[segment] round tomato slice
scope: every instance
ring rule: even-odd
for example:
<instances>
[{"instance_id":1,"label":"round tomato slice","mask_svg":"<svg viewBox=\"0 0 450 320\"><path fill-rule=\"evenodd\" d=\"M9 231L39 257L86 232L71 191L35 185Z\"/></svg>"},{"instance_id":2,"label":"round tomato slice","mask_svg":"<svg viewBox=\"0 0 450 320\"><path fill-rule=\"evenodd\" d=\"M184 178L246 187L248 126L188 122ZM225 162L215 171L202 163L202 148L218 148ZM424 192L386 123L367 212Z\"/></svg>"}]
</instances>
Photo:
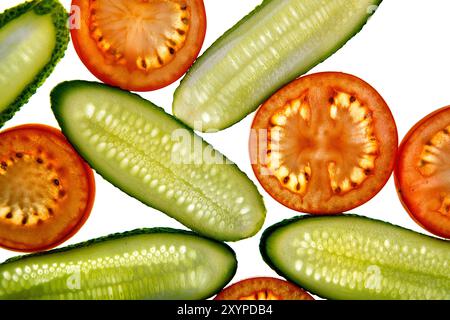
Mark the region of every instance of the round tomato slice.
<instances>
[{"instance_id":1,"label":"round tomato slice","mask_svg":"<svg viewBox=\"0 0 450 320\"><path fill-rule=\"evenodd\" d=\"M393 170L398 143L396 124L389 108L377 91L364 81L352 75L329 72L309 75L296 80L282 89L274 95L259 109L253 122L250 140L250 150L253 169L258 179L267 192L282 204L297 211L314 214L332 214L341 213L363 204L376 195L387 182Z\"/></svg>"},{"instance_id":2,"label":"round tomato slice","mask_svg":"<svg viewBox=\"0 0 450 320\"><path fill-rule=\"evenodd\" d=\"M65 241L78 231L88 217L93 206L95 187L93 172L79 155L75 151L60 131L47 126L31 124L12 128L0 133L0 246L11 250L27 252L38 251L51 248Z\"/></svg>"},{"instance_id":3,"label":"round tomato slice","mask_svg":"<svg viewBox=\"0 0 450 320\"><path fill-rule=\"evenodd\" d=\"M395 171L395 180L399 196L404 206L412 218L428 231L442 237L450 238L450 106L430 114L413 127L405 137L400 146Z\"/></svg>"},{"instance_id":4,"label":"round tomato slice","mask_svg":"<svg viewBox=\"0 0 450 320\"><path fill-rule=\"evenodd\" d=\"M206 27L206 18L204 5L202 0L73 0L72 5L72 21L74 25L71 29L72 38L76 51L87 68L98 78L108 84L132 91L147 91L154 90L167 86L181 77L192 64L199 54L205 37Z\"/></svg>"},{"instance_id":5,"label":"round tomato slice","mask_svg":"<svg viewBox=\"0 0 450 320\"><path fill-rule=\"evenodd\" d=\"M223 291L216 296L215 300L314 300L314 298L302 289L293 284L286 281L274 278L262 277L260 278L253 278L241 281L224 289Z\"/></svg>"}]
</instances>

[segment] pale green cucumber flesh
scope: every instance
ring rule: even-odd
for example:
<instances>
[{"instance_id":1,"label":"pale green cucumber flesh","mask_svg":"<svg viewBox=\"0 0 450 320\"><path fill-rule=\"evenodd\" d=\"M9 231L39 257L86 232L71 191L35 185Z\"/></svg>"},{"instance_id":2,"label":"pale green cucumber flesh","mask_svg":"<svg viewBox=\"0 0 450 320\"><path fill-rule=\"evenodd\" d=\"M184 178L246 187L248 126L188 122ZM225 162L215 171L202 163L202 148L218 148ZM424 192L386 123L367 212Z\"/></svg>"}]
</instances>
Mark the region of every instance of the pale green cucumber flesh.
<instances>
[{"instance_id":1,"label":"pale green cucumber flesh","mask_svg":"<svg viewBox=\"0 0 450 320\"><path fill-rule=\"evenodd\" d=\"M218 152L171 116L158 107L136 95L101 84L81 81L73 81L61 84L54 89L51 95L53 110L65 135L78 151L99 174L128 194L174 218L193 230L218 240L235 241L252 236L260 230L265 218L265 209L262 198L256 187L247 176Z\"/></svg>"},{"instance_id":2,"label":"pale green cucumber flesh","mask_svg":"<svg viewBox=\"0 0 450 320\"><path fill-rule=\"evenodd\" d=\"M31 255L12 259L0 265L0 300L7 299L71 299L84 300L125 299L204 299L210 297L222 289L235 274L237 263L234 252L225 244L203 238L191 233L168 229L143 229L98 239L66 248L35 255Z\"/></svg>"},{"instance_id":3,"label":"pale green cucumber flesh","mask_svg":"<svg viewBox=\"0 0 450 320\"><path fill-rule=\"evenodd\" d=\"M354 216L335 216L333 217L303 217L283 222L268 229L262 237L260 248L265 261L280 274L321 297L337 299L450 299L450 242L430 237L380 221Z\"/></svg>"},{"instance_id":4,"label":"pale green cucumber flesh","mask_svg":"<svg viewBox=\"0 0 450 320\"><path fill-rule=\"evenodd\" d=\"M208 131L222 130L239 121L254 110L277 90L290 81L303 74L335 52L360 30L382 0L267 0L216 41L197 61L189 71L176 91L173 106L174 115L187 125L197 130Z\"/></svg>"},{"instance_id":5,"label":"pale green cucumber flesh","mask_svg":"<svg viewBox=\"0 0 450 320\"><path fill-rule=\"evenodd\" d=\"M37 89L50 74L57 63L63 56L69 40L69 32L67 26L67 12L57 0L35 0L7 10L0 15L0 127L13 116L16 111L35 93Z\"/></svg>"}]
</instances>

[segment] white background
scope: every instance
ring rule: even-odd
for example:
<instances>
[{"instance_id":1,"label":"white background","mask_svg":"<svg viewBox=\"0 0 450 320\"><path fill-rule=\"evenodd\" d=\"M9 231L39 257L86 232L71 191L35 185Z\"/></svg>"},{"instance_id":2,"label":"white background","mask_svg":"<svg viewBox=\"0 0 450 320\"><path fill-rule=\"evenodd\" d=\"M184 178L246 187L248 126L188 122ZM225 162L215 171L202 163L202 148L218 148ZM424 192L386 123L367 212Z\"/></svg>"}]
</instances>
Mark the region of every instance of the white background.
<instances>
[{"instance_id":1,"label":"white background","mask_svg":"<svg viewBox=\"0 0 450 320\"><path fill-rule=\"evenodd\" d=\"M450 0L385 0L364 29L337 53L311 71L343 71L360 77L375 87L390 105L398 126L400 139L419 120L436 109L450 104L450 18ZM182 225L160 212L146 206L123 193L96 175L97 191L95 206L87 223L77 234L62 246L72 244L112 233L145 227L165 226L185 229ZM60 62L51 76L32 98L5 127L29 123L41 123L58 126L49 106L49 93L54 86L65 80L79 79L96 80L78 59L71 43L64 59ZM262 1L256 0L205 0L208 22L207 34L203 50L210 46L213 41ZM244 170L252 180L257 181L251 169L247 149L249 131L253 114L240 123L222 132L203 136ZM411 220L399 202L392 178L385 188L370 202L351 212L387 221L421 232L426 233ZM261 259L258 247L261 232L254 237L231 245L237 253L239 267L234 281L255 276L274 276L275 274ZM263 230L276 222L297 215L295 211L286 208L275 201L257 185L264 196L268 214ZM179 82L161 90L143 94L144 97L165 108L167 112L171 112L172 95ZM18 4L23 0L1 0L0 11ZM0 249L0 262L17 254ZM70 0L61 0L69 10Z\"/></svg>"}]
</instances>

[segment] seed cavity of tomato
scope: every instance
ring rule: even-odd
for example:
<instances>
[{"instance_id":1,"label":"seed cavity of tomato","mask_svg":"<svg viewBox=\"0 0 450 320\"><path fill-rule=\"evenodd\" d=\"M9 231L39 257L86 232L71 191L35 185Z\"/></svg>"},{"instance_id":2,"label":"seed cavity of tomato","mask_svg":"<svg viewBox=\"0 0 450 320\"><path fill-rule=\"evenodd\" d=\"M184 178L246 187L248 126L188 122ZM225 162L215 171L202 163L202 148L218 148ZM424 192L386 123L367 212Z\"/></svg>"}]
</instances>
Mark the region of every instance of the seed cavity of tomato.
<instances>
[{"instance_id":1,"label":"seed cavity of tomato","mask_svg":"<svg viewBox=\"0 0 450 320\"><path fill-rule=\"evenodd\" d=\"M5 218L12 223L16 225L22 225L33 226L41 223L51 218L53 211L53 199L57 198L61 190L60 182L56 170L45 170L40 166L44 161L45 153L38 158L37 157L20 152L12 156L7 156L1 160L0 179L0 218ZM33 181L33 185L25 189L23 187L26 181Z\"/></svg>"},{"instance_id":2,"label":"seed cavity of tomato","mask_svg":"<svg viewBox=\"0 0 450 320\"><path fill-rule=\"evenodd\" d=\"M444 149L450 147L450 125L442 130L436 133L428 142L424 144L420 157L418 165L419 170L423 176L429 177L433 175L442 163L441 155Z\"/></svg>"},{"instance_id":3,"label":"seed cavity of tomato","mask_svg":"<svg viewBox=\"0 0 450 320\"><path fill-rule=\"evenodd\" d=\"M121 1L112 6L110 1L102 0L90 1L89 21L91 38L96 42L98 48L106 58L111 59L114 63L128 66L130 70L136 69L147 72L160 68L170 63L174 58L176 54L185 44L190 26L190 10L185 2L178 3L174 1L162 1L149 4L147 0L125 2ZM111 23L111 17L117 16L120 23ZM167 25L167 16L171 17L171 25ZM144 33L140 30L149 30Z\"/></svg>"},{"instance_id":4,"label":"seed cavity of tomato","mask_svg":"<svg viewBox=\"0 0 450 320\"><path fill-rule=\"evenodd\" d=\"M418 161L417 168L421 175L429 178L436 174L440 167L445 166L446 159L442 159L442 155L445 153L445 149L450 147L450 126L448 126L433 135L431 139L424 144L420 156L420 160ZM444 192L439 195L440 207L436 210L443 215L450 216L450 194Z\"/></svg>"},{"instance_id":5,"label":"seed cavity of tomato","mask_svg":"<svg viewBox=\"0 0 450 320\"><path fill-rule=\"evenodd\" d=\"M348 118L353 122L354 128L349 137L360 145L362 151L356 164L348 176L342 177L341 170L336 162L330 161L327 168L329 177L330 187L335 194L343 194L359 187L370 175L375 166L375 162L380 151L379 142L374 133L372 112L356 97L344 92L336 92L335 96L329 99L328 116L333 121L343 121ZM267 166L272 173L279 181L282 186L299 195L306 195L311 176L315 175L309 162L297 162L294 167L289 165L284 157L289 146L283 145L283 140L294 126L298 126L308 130L311 121L312 111L306 95L289 102L272 116L270 120L271 127L268 134L267 159ZM299 140L306 145L320 145L320 141L308 141L308 139L317 140L321 132L316 132L307 136L299 136ZM343 117L344 113L347 117Z\"/></svg>"}]
</instances>

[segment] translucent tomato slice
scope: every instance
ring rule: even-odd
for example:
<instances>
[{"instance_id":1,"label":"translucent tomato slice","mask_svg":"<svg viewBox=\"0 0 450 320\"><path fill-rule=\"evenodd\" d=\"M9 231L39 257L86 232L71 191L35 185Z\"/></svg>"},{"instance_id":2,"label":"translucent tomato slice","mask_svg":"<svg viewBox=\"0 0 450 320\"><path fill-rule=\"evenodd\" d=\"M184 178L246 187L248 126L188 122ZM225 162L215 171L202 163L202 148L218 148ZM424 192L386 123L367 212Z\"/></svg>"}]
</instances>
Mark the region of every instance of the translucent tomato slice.
<instances>
[{"instance_id":1,"label":"translucent tomato slice","mask_svg":"<svg viewBox=\"0 0 450 320\"><path fill-rule=\"evenodd\" d=\"M403 140L400 146L397 164L395 170L395 180L399 196L404 206L412 218L419 224L430 232L442 237L450 238L450 107L446 107L427 116L412 128Z\"/></svg>"},{"instance_id":2,"label":"translucent tomato slice","mask_svg":"<svg viewBox=\"0 0 450 320\"><path fill-rule=\"evenodd\" d=\"M253 278L241 281L224 289L222 292L218 294L215 300L314 300L314 298L301 288L289 282L275 278L262 277L258 278Z\"/></svg>"},{"instance_id":3,"label":"translucent tomato slice","mask_svg":"<svg viewBox=\"0 0 450 320\"><path fill-rule=\"evenodd\" d=\"M0 133L0 246L8 249L27 252L44 250L56 246L71 237L84 223L88 217L93 206L95 187L93 172L67 141L59 130L42 125L32 125L15 127Z\"/></svg>"},{"instance_id":4,"label":"translucent tomato slice","mask_svg":"<svg viewBox=\"0 0 450 320\"><path fill-rule=\"evenodd\" d=\"M139 91L148 91L165 87L180 78L192 64L199 54L204 40L206 29L206 18L203 0L73 0L73 5L71 34L76 51L87 68L98 78L108 84L128 90Z\"/></svg>"},{"instance_id":5,"label":"translucent tomato slice","mask_svg":"<svg viewBox=\"0 0 450 320\"><path fill-rule=\"evenodd\" d=\"M253 169L258 179L267 192L278 201L286 206L298 211L315 214L330 214L341 213L361 205L369 200L379 192L388 180L393 170L398 143L396 124L388 106L375 89L361 79L347 74L330 72L305 76L289 84L274 95L259 109L253 122L250 140L250 150Z\"/></svg>"}]
</instances>

